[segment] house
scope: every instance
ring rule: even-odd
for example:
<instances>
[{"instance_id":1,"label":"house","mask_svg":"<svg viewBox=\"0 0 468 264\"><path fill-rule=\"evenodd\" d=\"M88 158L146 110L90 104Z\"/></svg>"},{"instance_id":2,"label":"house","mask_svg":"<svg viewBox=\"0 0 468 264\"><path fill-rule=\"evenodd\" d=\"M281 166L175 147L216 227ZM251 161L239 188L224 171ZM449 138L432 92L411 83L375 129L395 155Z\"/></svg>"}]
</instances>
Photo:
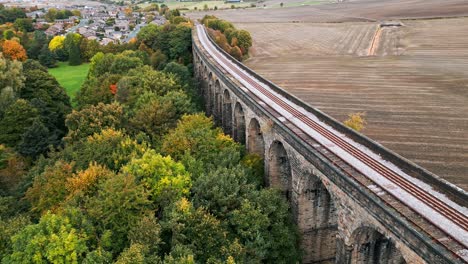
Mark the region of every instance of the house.
<instances>
[{"instance_id":1,"label":"house","mask_svg":"<svg viewBox=\"0 0 468 264\"><path fill-rule=\"evenodd\" d=\"M55 24L48 28L45 32L48 36L55 36L62 33L64 30L64 25L59 23L60 24Z\"/></svg>"}]
</instances>

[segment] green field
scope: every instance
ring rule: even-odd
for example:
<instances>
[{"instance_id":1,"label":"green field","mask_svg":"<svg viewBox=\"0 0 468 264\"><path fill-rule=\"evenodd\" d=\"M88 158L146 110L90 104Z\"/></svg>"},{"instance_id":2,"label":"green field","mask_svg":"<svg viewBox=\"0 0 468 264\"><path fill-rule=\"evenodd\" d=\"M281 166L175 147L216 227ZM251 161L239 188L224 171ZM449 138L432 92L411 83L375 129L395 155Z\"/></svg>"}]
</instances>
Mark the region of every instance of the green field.
<instances>
[{"instance_id":1,"label":"green field","mask_svg":"<svg viewBox=\"0 0 468 264\"><path fill-rule=\"evenodd\" d=\"M89 64L84 64L77 66L72 66L68 65L68 62L59 62L58 67L49 69L49 73L55 77L60 84L60 85L64 87L67 93L72 100L74 98L77 92L84 81L87 75L89 67Z\"/></svg>"}]
</instances>

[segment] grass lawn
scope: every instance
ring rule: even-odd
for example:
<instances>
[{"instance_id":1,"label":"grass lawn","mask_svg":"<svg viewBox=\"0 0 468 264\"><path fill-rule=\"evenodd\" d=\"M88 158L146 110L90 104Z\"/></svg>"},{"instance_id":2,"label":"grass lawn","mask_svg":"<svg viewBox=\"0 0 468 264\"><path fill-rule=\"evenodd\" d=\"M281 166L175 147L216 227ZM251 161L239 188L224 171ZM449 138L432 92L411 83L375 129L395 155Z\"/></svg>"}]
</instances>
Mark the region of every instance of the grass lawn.
<instances>
[{"instance_id":1,"label":"grass lawn","mask_svg":"<svg viewBox=\"0 0 468 264\"><path fill-rule=\"evenodd\" d=\"M68 62L59 62L58 67L49 69L49 73L55 77L62 87L63 86L67 93L72 100L74 98L76 93L84 81L87 75L89 67L89 64L84 64L77 66L72 66L68 65Z\"/></svg>"}]
</instances>

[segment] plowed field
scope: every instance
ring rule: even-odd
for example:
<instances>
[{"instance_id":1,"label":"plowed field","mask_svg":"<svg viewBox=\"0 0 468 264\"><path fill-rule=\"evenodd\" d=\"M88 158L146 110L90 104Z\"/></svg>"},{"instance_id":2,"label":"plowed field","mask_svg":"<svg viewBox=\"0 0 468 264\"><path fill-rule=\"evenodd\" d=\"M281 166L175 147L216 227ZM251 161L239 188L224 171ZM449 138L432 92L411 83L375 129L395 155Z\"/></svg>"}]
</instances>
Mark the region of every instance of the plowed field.
<instances>
[{"instance_id":1,"label":"plowed field","mask_svg":"<svg viewBox=\"0 0 468 264\"><path fill-rule=\"evenodd\" d=\"M315 107L342 121L352 112L365 112L368 125L362 132L383 145L468 191L468 16L468 1L458 0L380 0L362 0L340 3L294 8L247 10L236 10L214 14L234 22L237 27L251 31L254 41L251 58L245 63L256 71ZM401 27L379 27L379 21L400 21Z\"/></svg>"}]
</instances>

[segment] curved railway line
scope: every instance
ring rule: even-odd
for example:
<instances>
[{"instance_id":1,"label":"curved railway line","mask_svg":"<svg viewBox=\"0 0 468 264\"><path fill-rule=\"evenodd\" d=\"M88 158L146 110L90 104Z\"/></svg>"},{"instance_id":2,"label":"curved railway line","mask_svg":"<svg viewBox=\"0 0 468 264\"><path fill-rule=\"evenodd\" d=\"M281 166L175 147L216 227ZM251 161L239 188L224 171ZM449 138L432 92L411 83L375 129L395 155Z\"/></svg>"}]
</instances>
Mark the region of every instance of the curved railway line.
<instances>
[{"instance_id":1,"label":"curved railway line","mask_svg":"<svg viewBox=\"0 0 468 264\"><path fill-rule=\"evenodd\" d=\"M307 135L311 137L328 151L338 156L344 162L365 176L382 190L388 193L438 228L450 238L457 242L463 248L468 249L468 216L464 210L445 201L433 193L425 190L409 179L410 176L390 165L376 154L359 145L340 133L329 127L307 112L271 90L268 86L247 73L220 52L210 41L203 26L197 24L197 35L204 48L218 64L244 85L246 89L275 110L284 118L283 122L287 120L295 125ZM459 250L455 251L442 244L449 250L468 263L468 257ZM414 224L418 226L415 222L409 219Z\"/></svg>"}]
</instances>

